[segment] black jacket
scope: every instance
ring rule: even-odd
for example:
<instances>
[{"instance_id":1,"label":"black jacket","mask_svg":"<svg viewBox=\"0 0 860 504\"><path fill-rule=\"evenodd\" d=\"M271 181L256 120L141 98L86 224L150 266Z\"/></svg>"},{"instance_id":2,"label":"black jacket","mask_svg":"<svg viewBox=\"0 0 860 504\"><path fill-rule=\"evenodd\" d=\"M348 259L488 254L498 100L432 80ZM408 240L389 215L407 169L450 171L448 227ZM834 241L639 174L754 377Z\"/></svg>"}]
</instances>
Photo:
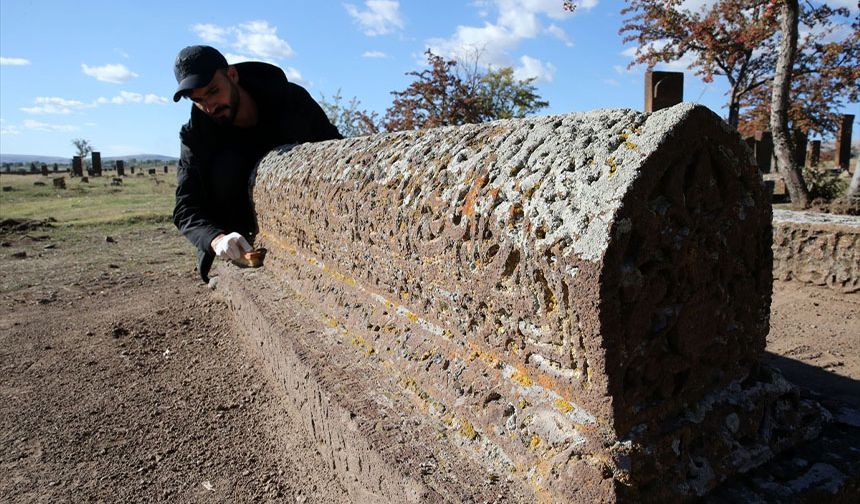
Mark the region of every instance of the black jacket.
<instances>
[{"instance_id":1,"label":"black jacket","mask_svg":"<svg viewBox=\"0 0 860 504\"><path fill-rule=\"evenodd\" d=\"M336 127L332 125L321 108L304 88L288 81L283 71L274 65L258 62L246 62L234 65L239 74L239 83L256 101L259 117L258 124L251 128L239 128L232 126L220 126L197 107L192 106L191 119L180 129L181 153L177 174L176 202L173 214L174 223L184 236L199 249L198 258L208 254L211 265L211 241L220 233L239 232L248 237L256 229L248 191L248 178L259 160L276 146L342 138Z\"/></svg>"}]
</instances>

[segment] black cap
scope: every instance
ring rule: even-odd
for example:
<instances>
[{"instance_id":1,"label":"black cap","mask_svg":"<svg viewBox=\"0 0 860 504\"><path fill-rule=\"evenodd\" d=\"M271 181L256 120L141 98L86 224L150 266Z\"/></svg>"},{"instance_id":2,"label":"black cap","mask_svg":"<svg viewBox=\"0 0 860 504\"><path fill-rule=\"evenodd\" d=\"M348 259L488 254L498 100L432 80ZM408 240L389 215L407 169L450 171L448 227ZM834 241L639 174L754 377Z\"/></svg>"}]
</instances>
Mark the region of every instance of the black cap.
<instances>
[{"instance_id":1,"label":"black cap","mask_svg":"<svg viewBox=\"0 0 860 504\"><path fill-rule=\"evenodd\" d=\"M178 102L187 92L193 89L205 86L211 81L215 73L219 69L227 68L228 64L224 56L216 49L209 46L196 45L183 48L177 56L174 66L174 71L178 86L174 95L174 102Z\"/></svg>"}]
</instances>

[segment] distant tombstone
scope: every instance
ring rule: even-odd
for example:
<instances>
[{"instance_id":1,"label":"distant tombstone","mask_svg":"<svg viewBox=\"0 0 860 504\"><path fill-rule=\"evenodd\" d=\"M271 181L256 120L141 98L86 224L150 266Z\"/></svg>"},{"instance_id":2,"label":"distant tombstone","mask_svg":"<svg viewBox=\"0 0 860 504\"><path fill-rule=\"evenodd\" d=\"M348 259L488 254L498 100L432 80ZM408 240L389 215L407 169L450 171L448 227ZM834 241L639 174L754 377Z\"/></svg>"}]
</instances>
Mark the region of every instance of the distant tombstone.
<instances>
[{"instance_id":1,"label":"distant tombstone","mask_svg":"<svg viewBox=\"0 0 860 504\"><path fill-rule=\"evenodd\" d=\"M57 163L54 163L53 166L53 172L56 173L57 173L59 168Z\"/></svg>"},{"instance_id":2,"label":"distant tombstone","mask_svg":"<svg viewBox=\"0 0 860 504\"><path fill-rule=\"evenodd\" d=\"M683 102L683 80L684 74L681 72L674 72L650 71L645 72L645 112L654 112L677 104Z\"/></svg>"},{"instance_id":3,"label":"distant tombstone","mask_svg":"<svg viewBox=\"0 0 860 504\"><path fill-rule=\"evenodd\" d=\"M53 179L53 187L59 189L66 189L65 178L66 177L56 177L54 178Z\"/></svg>"},{"instance_id":4,"label":"distant tombstone","mask_svg":"<svg viewBox=\"0 0 860 504\"><path fill-rule=\"evenodd\" d=\"M115 177L116 178L112 178L111 185L112 186L122 186L123 184L123 180L124 179Z\"/></svg>"},{"instance_id":5,"label":"distant tombstone","mask_svg":"<svg viewBox=\"0 0 860 504\"><path fill-rule=\"evenodd\" d=\"M135 173L135 166L130 166L130 173L133 174Z\"/></svg>"},{"instance_id":6,"label":"distant tombstone","mask_svg":"<svg viewBox=\"0 0 860 504\"><path fill-rule=\"evenodd\" d=\"M49 174L49 172L47 164L42 164L41 167L41 175L47 177Z\"/></svg>"},{"instance_id":7,"label":"distant tombstone","mask_svg":"<svg viewBox=\"0 0 860 504\"><path fill-rule=\"evenodd\" d=\"M163 168L164 173L167 174L168 172L168 166L166 165L164 165Z\"/></svg>"},{"instance_id":8,"label":"distant tombstone","mask_svg":"<svg viewBox=\"0 0 860 504\"><path fill-rule=\"evenodd\" d=\"M765 173L769 173L771 168L771 160L773 153L773 144L771 131L770 131L756 133L756 143L755 154L756 162L760 172Z\"/></svg>"},{"instance_id":9,"label":"distant tombstone","mask_svg":"<svg viewBox=\"0 0 860 504\"><path fill-rule=\"evenodd\" d=\"M148 174L151 175L156 175L156 169L152 168L154 169L148 169Z\"/></svg>"},{"instance_id":10,"label":"distant tombstone","mask_svg":"<svg viewBox=\"0 0 860 504\"><path fill-rule=\"evenodd\" d=\"M35 163L36 162L31 162L30 165L30 172L33 173L37 173L38 171L38 169Z\"/></svg>"},{"instance_id":11,"label":"distant tombstone","mask_svg":"<svg viewBox=\"0 0 860 504\"><path fill-rule=\"evenodd\" d=\"M122 160L116 160L115 163L115 168L117 173L116 173L118 177L122 177L125 176L125 168L124 161Z\"/></svg>"},{"instance_id":12,"label":"distant tombstone","mask_svg":"<svg viewBox=\"0 0 860 504\"><path fill-rule=\"evenodd\" d=\"M95 151L91 153L92 165L92 172L93 176L102 176L102 166L100 152L95 152Z\"/></svg>"},{"instance_id":13,"label":"distant tombstone","mask_svg":"<svg viewBox=\"0 0 860 504\"><path fill-rule=\"evenodd\" d=\"M854 114L845 114L840 117L840 122L836 137L835 150L835 164L842 169L847 171L849 167L851 144L852 130L854 118Z\"/></svg>"},{"instance_id":14,"label":"distant tombstone","mask_svg":"<svg viewBox=\"0 0 860 504\"><path fill-rule=\"evenodd\" d=\"M807 133L798 129L793 130L794 154L795 163L801 168L805 166L808 137Z\"/></svg>"},{"instance_id":15,"label":"distant tombstone","mask_svg":"<svg viewBox=\"0 0 860 504\"><path fill-rule=\"evenodd\" d=\"M81 156L74 156L72 160L72 171L71 176L75 177L76 176L83 176L83 165Z\"/></svg>"},{"instance_id":16,"label":"distant tombstone","mask_svg":"<svg viewBox=\"0 0 860 504\"><path fill-rule=\"evenodd\" d=\"M814 167L818 166L820 159L821 144L821 140L814 140L810 142L810 147L807 153L807 166Z\"/></svg>"},{"instance_id":17,"label":"distant tombstone","mask_svg":"<svg viewBox=\"0 0 860 504\"><path fill-rule=\"evenodd\" d=\"M89 178L86 176L82 176L81 179L81 183L87 183L89 182Z\"/></svg>"},{"instance_id":18,"label":"distant tombstone","mask_svg":"<svg viewBox=\"0 0 860 504\"><path fill-rule=\"evenodd\" d=\"M33 184L35 186L44 186L46 185L45 182L36 180Z\"/></svg>"}]
</instances>

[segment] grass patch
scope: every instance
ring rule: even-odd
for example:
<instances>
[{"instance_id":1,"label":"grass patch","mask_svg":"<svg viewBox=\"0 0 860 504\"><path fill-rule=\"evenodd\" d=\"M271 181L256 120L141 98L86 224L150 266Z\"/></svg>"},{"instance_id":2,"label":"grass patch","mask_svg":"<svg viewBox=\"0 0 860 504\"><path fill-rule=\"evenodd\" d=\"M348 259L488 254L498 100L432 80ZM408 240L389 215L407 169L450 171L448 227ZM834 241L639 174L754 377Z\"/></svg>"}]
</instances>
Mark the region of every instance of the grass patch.
<instances>
[{"instance_id":1,"label":"grass patch","mask_svg":"<svg viewBox=\"0 0 860 504\"><path fill-rule=\"evenodd\" d=\"M106 224L131 225L170 222L172 214L176 183L175 174L135 177L124 177L122 186L111 186L111 177L89 177L89 183L83 183L80 178L66 178L67 189L57 189L53 187L52 178L39 175L17 175L1 174L0 185L5 189L0 194L0 218L31 219L46 219L51 217L57 220L57 224L71 226ZM37 182L43 182L45 186L33 185Z\"/></svg>"}]
</instances>

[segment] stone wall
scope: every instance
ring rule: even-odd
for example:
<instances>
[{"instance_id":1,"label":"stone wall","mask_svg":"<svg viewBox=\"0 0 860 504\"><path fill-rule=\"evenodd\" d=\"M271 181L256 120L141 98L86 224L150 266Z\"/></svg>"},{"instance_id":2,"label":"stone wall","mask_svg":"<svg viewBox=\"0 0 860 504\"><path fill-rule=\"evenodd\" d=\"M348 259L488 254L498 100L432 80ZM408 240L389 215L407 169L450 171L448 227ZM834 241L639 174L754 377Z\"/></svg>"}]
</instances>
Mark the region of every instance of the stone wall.
<instances>
[{"instance_id":1,"label":"stone wall","mask_svg":"<svg viewBox=\"0 0 860 504\"><path fill-rule=\"evenodd\" d=\"M826 286L839 291L848 293L860 290L860 217L785 210L775 210L773 217L773 251L774 261L773 278L780 280L792 280Z\"/></svg>"},{"instance_id":2,"label":"stone wall","mask_svg":"<svg viewBox=\"0 0 860 504\"><path fill-rule=\"evenodd\" d=\"M772 267L770 205L754 163L739 137L708 109L684 104L650 115L628 110L612 110L366 137L286 148L271 153L260 164L254 194L260 232L257 241L268 249L267 267L310 301L333 334L346 334L368 366L382 367L446 430L463 436L482 464L509 476L515 474L538 494L560 499L664 498L703 494L728 475L756 461L749 450L772 443L759 427L788 420L772 412L793 408L793 422L809 408L783 405L787 392L772 380L753 386L768 327ZM751 414L722 428L743 400L756 404Z\"/></svg>"}]
</instances>

